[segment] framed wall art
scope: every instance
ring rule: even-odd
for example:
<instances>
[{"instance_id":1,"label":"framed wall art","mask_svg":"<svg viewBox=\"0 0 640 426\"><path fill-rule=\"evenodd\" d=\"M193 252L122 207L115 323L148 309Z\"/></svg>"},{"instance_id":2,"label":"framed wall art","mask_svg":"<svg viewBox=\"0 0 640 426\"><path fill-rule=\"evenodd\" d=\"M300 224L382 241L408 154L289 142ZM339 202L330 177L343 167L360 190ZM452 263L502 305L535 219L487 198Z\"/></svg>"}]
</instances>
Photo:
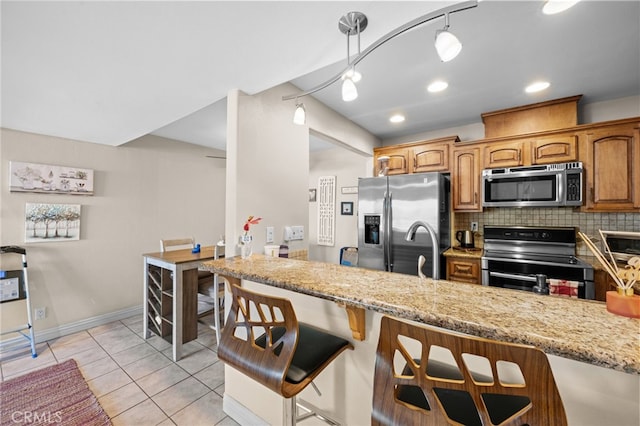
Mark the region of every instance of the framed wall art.
<instances>
[{"instance_id":1,"label":"framed wall art","mask_svg":"<svg viewBox=\"0 0 640 426\"><path fill-rule=\"evenodd\" d=\"M82 169L74 167L41 164L12 161L10 163L10 192L25 192L48 193L83 195L94 195L94 174L92 169Z\"/></svg>"},{"instance_id":2,"label":"framed wall art","mask_svg":"<svg viewBox=\"0 0 640 426\"><path fill-rule=\"evenodd\" d=\"M25 243L38 242L53 242L72 241L80 239L80 230L81 208L80 204L51 204L27 203L25 210Z\"/></svg>"},{"instance_id":3,"label":"framed wall art","mask_svg":"<svg viewBox=\"0 0 640 426\"><path fill-rule=\"evenodd\" d=\"M344 215L353 215L353 202L341 202L341 214Z\"/></svg>"}]
</instances>

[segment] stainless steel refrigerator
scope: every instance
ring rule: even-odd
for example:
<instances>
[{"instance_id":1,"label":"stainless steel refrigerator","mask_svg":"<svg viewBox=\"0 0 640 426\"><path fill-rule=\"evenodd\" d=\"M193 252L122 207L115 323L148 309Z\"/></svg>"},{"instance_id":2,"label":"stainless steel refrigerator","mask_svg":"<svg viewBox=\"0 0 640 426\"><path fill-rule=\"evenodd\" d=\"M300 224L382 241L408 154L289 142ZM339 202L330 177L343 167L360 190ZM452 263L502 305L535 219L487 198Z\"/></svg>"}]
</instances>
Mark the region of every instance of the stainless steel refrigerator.
<instances>
[{"instance_id":1,"label":"stainless steel refrigerator","mask_svg":"<svg viewBox=\"0 0 640 426\"><path fill-rule=\"evenodd\" d=\"M423 225L418 227L414 240L408 242L407 235L410 227L418 222L422 222L432 229L436 237L439 278L444 279L445 263L443 252L450 247L449 205L450 183L448 175L439 173L423 173L418 174L365 178L359 178L358 201L358 266L366 268L413 275L417 275L419 255L425 255L426 262L422 270L426 276L433 277L433 240Z\"/></svg>"}]
</instances>

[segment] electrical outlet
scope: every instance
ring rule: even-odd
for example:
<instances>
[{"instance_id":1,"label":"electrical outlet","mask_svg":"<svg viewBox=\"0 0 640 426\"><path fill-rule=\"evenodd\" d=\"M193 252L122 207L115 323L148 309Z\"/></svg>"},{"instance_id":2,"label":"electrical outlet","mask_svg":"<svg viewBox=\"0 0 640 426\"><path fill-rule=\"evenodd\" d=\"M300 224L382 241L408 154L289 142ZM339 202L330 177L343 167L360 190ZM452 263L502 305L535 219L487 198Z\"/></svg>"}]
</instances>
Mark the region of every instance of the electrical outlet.
<instances>
[{"instance_id":1,"label":"electrical outlet","mask_svg":"<svg viewBox=\"0 0 640 426\"><path fill-rule=\"evenodd\" d=\"M267 226L266 229L266 243L273 243L274 241L274 227L272 226Z\"/></svg>"},{"instance_id":2,"label":"electrical outlet","mask_svg":"<svg viewBox=\"0 0 640 426\"><path fill-rule=\"evenodd\" d=\"M303 240L304 238L304 226L293 226L292 229L292 240Z\"/></svg>"},{"instance_id":3,"label":"electrical outlet","mask_svg":"<svg viewBox=\"0 0 640 426\"><path fill-rule=\"evenodd\" d=\"M42 320L46 318L46 309L45 307L41 307L39 308L35 308L34 310L34 314L35 320Z\"/></svg>"},{"instance_id":4,"label":"electrical outlet","mask_svg":"<svg viewBox=\"0 0 640 426\"><path fill-rule=\"evenodd\" d=\"M477 232L478 230L478 222L471 222L471 231L473 232Z\"/></svg>"}]
</instances>

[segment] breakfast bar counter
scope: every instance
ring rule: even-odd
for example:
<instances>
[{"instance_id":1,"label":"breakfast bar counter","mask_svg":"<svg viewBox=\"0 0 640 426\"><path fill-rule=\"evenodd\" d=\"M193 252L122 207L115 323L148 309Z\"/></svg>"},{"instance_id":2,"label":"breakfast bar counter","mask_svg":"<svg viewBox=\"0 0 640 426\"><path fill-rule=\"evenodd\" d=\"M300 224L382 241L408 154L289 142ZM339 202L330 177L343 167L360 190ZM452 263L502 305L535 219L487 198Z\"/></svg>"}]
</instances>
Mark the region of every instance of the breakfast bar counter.
<instances>
[{"instance_id":1,"label":"breakfast bar counter","mask_svg":"<svg viewBox=\"0 0 640 426\"><path fill-rule=\"evenodd\" d=\"M325 263L271 257L255 254L245 259L236 257L204 262L201 267L234 281L247 280L335 302L348 308L350 322L364 321L364 314L357 320L359 310L369 310L396 317L490 339L533 345L550 354L632 374L640 374L640 320L609 314L604 303L599 302L535 295L531 293L441 280L421 279L417 277Z\"/></svg>"}]
</instances>

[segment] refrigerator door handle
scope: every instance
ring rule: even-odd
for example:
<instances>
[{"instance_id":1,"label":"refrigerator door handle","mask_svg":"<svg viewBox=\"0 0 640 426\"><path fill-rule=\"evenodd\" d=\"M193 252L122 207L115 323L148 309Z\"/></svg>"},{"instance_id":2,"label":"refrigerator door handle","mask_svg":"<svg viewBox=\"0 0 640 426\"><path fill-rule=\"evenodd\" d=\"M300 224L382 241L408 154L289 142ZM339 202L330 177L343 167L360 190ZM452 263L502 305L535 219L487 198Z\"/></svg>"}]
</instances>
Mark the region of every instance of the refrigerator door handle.
<instances>
[{"instance_id":1,"label":"refrigerator door handle","mask_svg":"<svg viewBox=\"0 0 640 426\"><path fill-rule=\"evenodd\" d=\"M382 241L383 255L384 271L388 271L387 235L387 203L388 205L387 193L385 192L383 199L383 206L382 213L383 217L382 224Z\"/></svg>"},{"instance_id":2,"label":"refrigerator door handle","mask_svg":"<svg viewBox=\"0 0 640 426\"><path fill-rule=\"evenodd\" d=\"M390 191L386 197L387 203L385 215L385 232L386 234L385 243L386 261L385 259L386 267L386 271L393 272L393 264L392 241L391 243L392 235L392 211L393 213L392 204L392 194Z\"/></svg>"}]
</instances>

